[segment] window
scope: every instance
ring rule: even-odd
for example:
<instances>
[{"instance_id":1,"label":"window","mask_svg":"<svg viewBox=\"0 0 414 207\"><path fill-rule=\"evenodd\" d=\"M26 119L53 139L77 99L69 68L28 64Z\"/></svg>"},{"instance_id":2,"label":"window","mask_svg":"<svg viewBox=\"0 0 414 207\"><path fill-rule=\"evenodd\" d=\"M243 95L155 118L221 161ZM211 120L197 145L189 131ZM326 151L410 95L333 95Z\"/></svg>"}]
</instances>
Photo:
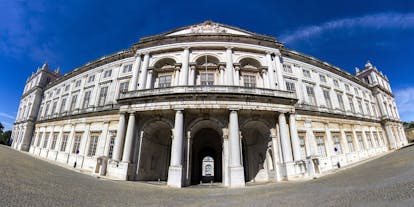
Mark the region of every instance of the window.
<instances>
[{"instance_id":1,"label":"window","mask_svg":"<svg viewBox=\"0 0 414 207\"><path fill-rule=\"evenodd\" d=\"M49 101L46 105L45 111L44 115L47 116L49 112L49 109L50 103ZM24 117L24 112L25 110L24 108L23 115Z\"/></svg>"},{"instance_id":2,"label":"window","mask_svg":"<svg viewBox=\"0 0 414 207\"><path fill-rule=\"evenodd\" d=\"M109 148L109 152L108 156L110 160L111 158L112 160L113 154L115 143L116 133L112 132L110 136Z\"/></svg>"},{"instance_id":3,"label":"window","mask_svg":"<svg viewBox=\"0 0 414 207\"><path fill-rule=\"evenodd\" d=\"M59 95L61 91L60 87L59 89L56 90L56 95Z\"/></svg>"},{"instance_id":4,"label":"window","mask_svg":"<svg viewBox=\"0 0 414 207\"><path fill-rule=\"evenodd\" d=\"M369 132L365 132L365 133L367 140L368 145L368 149L372 149L373 147L372 138Z\"/></svg>"},{"instance_id":5,"label":"window","mask_svg":"<svg viewBox=\"0 0 414 207\"><path fill-rule=\"evenodd\" d=\"M77 100L77 95L73 95L71 101L70 109L69 110L71 111L75 109Z\"/></svg>"},{"instance_id":6,"label":"window","mask_svg":"<svg viewBox=\"0 0 414 207\"><path fill-rule=\"evenodd\" d=\"M307 96L308 94L309 104L312 105L316 105L316 100L313 86L306 86Z\"/></svg>"},{"instance_id":7,"label":"window","mask_svg":"<svg viewBox=\"0 0 414 207\"><path fill-rule=\"evenodd\" d=\"M106 87L101 88L99 96L98 105L99 106L103 106L105 104L108 90L108 89L107 85Z\"/></svg>"},{"instance_id":8,"label":"window","mask_svg":"<svg viewBox=\"0 0 414 207\"><path fill-rule=\"evenodd\" d=\"M213 85L214 83L214 73L201 73L200 76L200 81L201 85Z\"/></svg>"},{"instance_id":9,"label":"window","mask_svg":"<svg viewBox=\"0 0 414 207\"><path fill-rule=\"evenodd\" d=\"M378 136L376 132L373 133L373 138L375 146L378 147L379 147L379 143Z\"/></svg>"},{"instance_id":10,"label":"window","mask_svg":"<svg viewBox=\"0 0 414 207\"><path fill-rule=\"evenodd\" d=\"M56 112L57 102L58 101L54 102L52 106L52 110L51 114L55 114Z\"/></svg>"},{"instance_id":11,"label":"window","mask_svg":"<svg viewBox=\"0 0 414 207\"><path fill-rule=\"evenodd\" d=\"M300 149L301 157L302 159L306 159L306 153L305 137L304 135L299 135L299 139Z\"/></svg>"},{"instance_id":12,"label":"window","mask_svg":"<svg viewBox=\"0 0 414 207\"><path fill-rule=\"evenodd\" d=\"M53 135L51 147L51 150L54 150L56 146L57 138L58 136L55 132Z\"/></svg>"},{"instance_id":13,"label":"window","mask_svg":"<svg viewBox=\"0 0 414 207\"><path fill-rule=\"evenodd\" d=\"M128 90L129 85L129 81L125 82L120 83L119 90L119 94L125 92L129 91Z\"/></svg>"},{"instance_id":14,"label":"window","mask_svg":"<svg viewBox=\"0 0 414 207\"><path fill-rule=\"evenodd\" d=\"M371 106L372 106L373 115L376 117L377 116L377 112L375 106L375 105L373 102Z\"/></svg>"},{"instance_id":15,"label":"window","mask_svg":"<svg viewBox=\"0 0 414 207\"><path fill-rule=\"evenodd\" d=\"M334 79L333 82L336 87L339 87L339 81L336 79Z\"/></svg>"},{"instance_id":16,"label":"window","mask_svg":"<svg viewBox=\"0 0 414 207\"><path fill-rule=\"evenodd\" d=\"M171 85L172 80L172 76L170 75L162 75L164 76L159 76L159 88L161 88L170 87Z\"/></svg>"},{"instance_id":17,"label":"window","mask_svg":"<svg viewBox=\"0 0 414 207\"><path fill-rule=\"evenodd\" d=\"M329 90L325 89L323 89L323 94L328 108L333 108L330 96Z\"/></svg>"},{"instance_id":18,"label":"window","mask_svg":"<svg viewBox=\"0 0 414 207\"><path fill-rule=\"evenodd\" d=\"M43 144L43 148L47 148L48 141L49 139L50 133L46 133L45 138Z\"/></svg>"},{"instance_id":19,"label":"window","mask_svg":"<svg viewBox=\"0 0 414 207\"><path fill-rule=\"evenodd\" d=\"M62 98L60 110L60 114L61 113L65 110L66 104L67 99L66 98Z\"/></svg>"},{"instance_id":20,"label":"window","mask_svg":"<svg viewBox=\"0 0 414 207\"><path fill-rule=\"evenodd\" d=\"M291 65L285 64L283 64L283 71L287 73L292 73L292 69Z\"/></svg>"},{"instance_id":21,"label":"window","mask_svg":"<svg viewBox=\"0 0 414 207\"><path fill-rule=\"evenodd\" d=\"M324 137L320 135L316 135L316 139L318 154L322 157L326 157L326 150L324 141Z\"/></svg>"},{"instance_id":22,"label":"window","mask_svg":"<svg viewBox=\"0 0 414 207\"><path fill-rule=\"evenodd\" d=\"M106 78L111 77L112 73L112 70L106 70L104 73L103 79L104 78Z\"/></svg>"},{"instance_id":23,"label":"window","mask_svg":"<svg viewBox=\"0 0 414 207\"><path fill-rule=\"evenodd\" d=\"M42 107L41 105L38 113L38 117L41 117L43 112L43 105ZM17 116L21 118L21 117L21 109L19 113L20 115Z\"/></svg>"},{"instance_id":24,"label":"window","mask_svg":"<svg viewBox=\"0 0 414 207\"><path fill-rule=\"evenodd\" d=\"M290 91L296 93L295 84L295 83L287 81L285 81L286 85L287 91Z\"/></svg>"},{"instance_id":25,"label":"window","mask_svg":"<svg viewBox=\"0 0 414 207\"><path fill-rule=\"evenodd\" d=\"M66 147L68 139L68 134L64 134L62 137L62 141L60 151L64 151L62 152L66 151Z\"/></svg>"},{"instance_id":26,"label":"window","mask_svg":"<svg viewBox=\"0 0 414 207\"><path fill-rule=\"evenodd\" d=\"M366 105L367 113L368 115L372 115L371 112L369 105L369 103L367 102L364 104Z\"/></svg>"},{"instance_id":27,"label":"window","mask_svg":"<svg viewBox=\"0 0 414 207\"><path fill-rule=\"evenodd\" d=\"M88 156L95 156L96 152L97 145L98 141L99 135L95 134L93 135L91 135L90 140L88 152Z\"/></svg>"},{"instance_id":28,"label":"window","mask_svg":"<svg viewBox=\"0 0 414 207\"><path fill-rule=\"evenodd\" d=\"M332 137L334 145L334 150L335 154L340 154L342 153L342 149L339 137L340 136L336 134L335 133Z\"/></svg>"},{"instance_id":29,"label":"window","mask_svg":"<svg viewBox=\"0 0 414 207\"><path fill-rule=\"evenodd\" d=\"M348 97L349 105L350 103L350 108L352 113L355 113L355 109L353 101L353 98L352 97Z\"/></svg>"},{"instance_id":30,"label":"window","mask_svg":"<svg viewBox=\"0 0 414 207\"><path fill-rule=\"evenodd\" d=\"M320 81L324 83L326 83L326 76L321 74L318 76L320 77Z\"/></svg>"},{"instance_id":31,"label":"window","mask_svg":"<svg viewBox=\"0 0 414 207\"><path fill-rule=\"evenodd\" d=\"M36 146L39 147L40 147L41 140L43 136L43 132L41 133L40 133L38 138Z\"/></svg>"},{"instance_id":32,"label":"window","mask_svg":"<svg viewBox=\"0 0 414 207\"><path fill-rule=\"evenodd\" d=\"M244 86L247 87L256 87L256 77L252 75L244 75L242 76L243 78Z\"/></svg>"},{"instance_id":33,"label":"window","mask_svg":"<svg viewBox=\"0 0 414 207\"><path fill-rule=\"evenodd\" d=\"M125 73L133 71L132 70L132 64L126 64L128 65L124 65L123 68L122 73Z\"/></svg>"},{"instance_id":34,"label":"window","mask_svg":"<svg viewBox=\"0 0 414 207\"><path fill-rule=\"evenodd\" d=\"M79 152L80 145L82 136L82 134L77 134L76 133L75 138L73 146L72 153L74 153L78 154Z\"/></svg>"},{"instance_id":35,"label":"window","mask_svg":"<svg viewBox=\"0 0 414 207\"><path fill-rule=\"evenodd\" d=\"M347 84L345 84L345 88L348 93L350 90L350 86Z\"/></svg>"},{"instance_id":36,"label":"window","mask_svg":"<svg viewBox=\"0 0 414 207\"><path fill-rule=\"evenodd\" d=\"M83 109L88 108L90 99L91 91L86 91L84 95L84 98L82 107Z\"/></svg>"},{"instance_id":37,"label":"window","mask_svg":"<svg viewBox=\"0 0 414 207\"><path fill-rule=\"evenodd\" d=\"M302 70L303 72L304 77L311 78L311 74L309 70L304 69Z\"/></svg>"},{"instance_id":38,"label":"window","mask_svg":"<svg viewBox=\"0 0 414 207\"><path fill-rule=\"evenodd\" d=\"M379 141L381 146L383 146L385 142L384 143L384 138L381 131L380 133L379 131L378 137L379 135Z\"/></svg>"},{"instance_id":39,"label":"window","mask_svg":"<svg viewBox=\"0 0 414 207\"><path fill-rule=\"evenodd\" d=\"M363 139L361 134L359 134L357 135L358 143L358 144L360 148L360 150L365 150L365 145L364 147Z\"/></svg>"},{"instance_id":40,"label":"window","mask_svg":"<svg viewBox=\"0 0 414 207\"><path fill-rule=\"evenodd\" d=\"M354 152L355 151L353 143L352 136L350 135L346 135L347 143L348 143L348 147L350 152Z\"/></svg>"},{"instance_id":41,"label":"window","mask_svg":"<svg viewBox=\"0 0 414 207\"><path fill-rule=\"evenodd\" d=\"M337 97L340 109L344 111L345 109L344 103L343 100L342 93L337 93Z\"/></svg>"},{"instance_id":42,"label":"window","mask_svg":"<svg viewBox=\"0 0 414 207\"><path fill-rule=\"evenodd\" d=\"M81 80L77 80L79 81L76 81L75 86L75 88L80 87L81 83Z\"/></svg>"},{"instance_id":43,"label":"window","mask_svg":"<svg viewBox=\"0 0 414 207\"><path fill-rule=\"evenodd\" d=\"M88 81L86 82L90 83L94 82L95 78L95 75L92 75L88 77Z\"/></svg>"},{"instance_id":44,"label":"window","mask_svg":"<svg viewBox=\"0 0 414 207\"><path fill-rule=\"evenodd\" d=\"M359 92L357 88L354 88L355 95L358 96L359 96Z\"/></svg>"},{"instance_id":45,"label":"window","mask_svg":"<svg viewBox=\"0 0 414 207\"><path fill-rule=\"evenodd\" d=\"M64 90L65 92L69 91L70 85L66 85Z\"/></svg>"},{"instance_id":46,"label":"window","mask_svg":"<svg viewBox=\"0 0 414 207\"><path fill-rule=\"evenodd\" d=\"M359 112L362 114L364 114L363 107L362 108L362 103L359 99L358 102Z\"/></svg>"}]
</instances>

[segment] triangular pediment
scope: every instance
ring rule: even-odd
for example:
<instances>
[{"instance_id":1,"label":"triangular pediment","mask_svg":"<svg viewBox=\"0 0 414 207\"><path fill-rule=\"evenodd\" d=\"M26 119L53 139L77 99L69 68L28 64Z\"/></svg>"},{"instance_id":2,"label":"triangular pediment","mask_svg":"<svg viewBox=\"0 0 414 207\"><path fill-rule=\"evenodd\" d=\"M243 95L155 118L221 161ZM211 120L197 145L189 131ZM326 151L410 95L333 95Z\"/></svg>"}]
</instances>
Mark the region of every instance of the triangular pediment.
<instances>
[{"instance_id":1,"label":"triangular pediment","mask_svg":"<svg viewBox=\"0 0 414 207\"><path fill-rule=\"evenodd\" d=\"M252 36L252 33L250 32L224 25L220 24L210 21L205 21L205 22L175 30L170 33L165 35L166 36L191 35L189 34L228 34L239 35Z\"/></svg>"}]
</instances>

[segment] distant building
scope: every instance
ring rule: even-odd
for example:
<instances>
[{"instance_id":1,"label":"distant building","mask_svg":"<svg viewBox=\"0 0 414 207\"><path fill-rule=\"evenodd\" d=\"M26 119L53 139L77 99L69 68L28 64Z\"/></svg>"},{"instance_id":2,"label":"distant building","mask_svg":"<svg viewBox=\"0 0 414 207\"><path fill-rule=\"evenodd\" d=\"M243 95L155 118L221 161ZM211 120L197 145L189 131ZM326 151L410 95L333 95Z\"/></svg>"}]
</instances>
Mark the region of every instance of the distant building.
<instances>
[{"instance_id":1,"label":"distant building","mask_svg":"<svg viewBox=\"0 0 414 207\"><path fill-rule=\"evenodd\" d=\"M200 183L203 176L212 175L214 181L230 187L244 186L246 182L262 182L286 180L317 176L340 166L344 166L406 145L407 141L388 79L369 62L355 76L320 60L286 48L274 38L229 26L208 21L144 38L128 49L93 61L62 76L49 70L46 64L27 80L13 131L13 147L61 163L72 165L77 161L77 167L115 179L149 181L166 181L169 186L180 187ZM110 158L107 162L102 156Z\"/></svg>"}]
</instances>

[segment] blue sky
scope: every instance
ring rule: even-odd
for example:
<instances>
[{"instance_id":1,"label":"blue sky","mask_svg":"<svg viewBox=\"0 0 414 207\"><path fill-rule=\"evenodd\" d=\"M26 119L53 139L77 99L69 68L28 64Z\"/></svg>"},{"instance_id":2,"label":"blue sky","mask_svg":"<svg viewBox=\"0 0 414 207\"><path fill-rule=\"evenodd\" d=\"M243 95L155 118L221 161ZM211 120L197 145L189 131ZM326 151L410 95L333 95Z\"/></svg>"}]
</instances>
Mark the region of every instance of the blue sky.
<instances>
[{"instance_id":1,"label":"blue sky","mask_svg":"<svg viewBox=\"0 0 414 207\"><path fill-rule=\"evenodd\" d=\"M67 1L61 0L53 1L0 0L0 68L1 72L0 79L0 122L10 129L16 115L20 97L27 77L46 61L53 68L60 67L64 74L77 67L97 58L129 47L142 37L209 20L238 27L259 33L274 36L287 47L313 56L353 73L355 67L362 67L368 59L388 76L397 99L400 113L404 121L414 121L414 82L411 75L414 69L414 1L345 1L341 2L333 1L246 1L242 0L234 1L215 0L195 1Z\"/></svg>"}]
</instances>

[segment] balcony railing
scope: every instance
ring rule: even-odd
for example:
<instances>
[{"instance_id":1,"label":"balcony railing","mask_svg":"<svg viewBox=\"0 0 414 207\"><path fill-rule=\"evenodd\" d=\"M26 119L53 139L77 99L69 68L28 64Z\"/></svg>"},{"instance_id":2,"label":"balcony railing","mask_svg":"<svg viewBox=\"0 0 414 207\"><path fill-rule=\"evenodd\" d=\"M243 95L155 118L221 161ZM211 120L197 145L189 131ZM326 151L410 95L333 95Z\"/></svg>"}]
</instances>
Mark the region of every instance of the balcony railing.
<instances>
[{"instance_id":1,"label":"balcony railing","mask_svg":"<svg viewBox=\"0 0 414 207\"><path fill-rule=\"evenodd\" d=\"M288 91L275 90L271 89L257 88L246 87L236 86L224 86L210 85L208 86L178 86L162 88L147 89L143 90L139 90L131 91L120 94L120 99L136 98L141 97L154 96L174 94L186 94L184 93L193 94L231 94L250 95L254 95L275 97L279 97L292 99L296 99L295 93Z\"/></svg>"},{"instance_id":2,"label":"balcony railing","mask_svg":"<svg viewBox=\"0 0 414 207\"><path fill-rule=\"evenodd\" d=\"M75 109L71 111L67 111L59 113L55 113L52 115L42 116L38 118L38 121L46 120L51 119L57 118L74 115L81 114L90 113L95 112L108 111L119 109L119 105L115 104L106 104L108 105L98 106L91 106L87 108L81 109Z\"/></svg>"}]
</instances>

